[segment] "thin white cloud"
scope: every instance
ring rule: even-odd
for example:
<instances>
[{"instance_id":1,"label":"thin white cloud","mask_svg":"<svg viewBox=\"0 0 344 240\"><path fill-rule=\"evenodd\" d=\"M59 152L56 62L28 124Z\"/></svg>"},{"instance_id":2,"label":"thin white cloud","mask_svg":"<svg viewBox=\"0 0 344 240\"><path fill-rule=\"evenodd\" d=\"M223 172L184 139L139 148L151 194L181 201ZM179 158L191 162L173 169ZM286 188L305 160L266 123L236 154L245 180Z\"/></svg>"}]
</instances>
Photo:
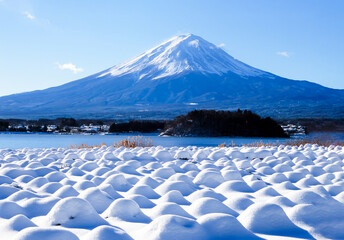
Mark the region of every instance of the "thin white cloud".
<instances>
[{"instance_id":1,"label":"thin white cloud","mask_svg":"<svg viewBox=\"0 0 344 240\"><path fill-rule=\"evenodd\" d=\"M221 48L225 47L225 44L223 43L219 44L218 43L217 47Z\"/></svg>"},{"instance_id":2,"label":"thin white cloud","mask_svg":"<svg viewBox=\"0 0 344 240\"><path fill-rule=\"evenodd\" d=\"M36 19L35 18L35 16L30 13L31 12L26 11L22 13L29 19L32 20Z\"/></svg>"},{"instance_id":3,"label":"thin white cloud","mask_svg":"<svg viewBox=\"0 0 344 240\"><path fill-rule=\"evenodd\" d=\"M278 55L285 57L290 57L290 53L289 53L286 51L279 51L281 52L277 52L277 56Z\"/></svg>"},{"instance_id":4,"label":"thin white cloud","mask_svg":"<svg viewBox=\"0 0 344 240\"><path fill-rule=\"evenodd\" d=\"M75 74L76 74L83 71L83 69L81 68L77 68L76 65L75 65L71 63L59 64L61 63L55 63L57 64L59 69L64 70L69 70L73 72Z\"/></svg>"}]
</instances>

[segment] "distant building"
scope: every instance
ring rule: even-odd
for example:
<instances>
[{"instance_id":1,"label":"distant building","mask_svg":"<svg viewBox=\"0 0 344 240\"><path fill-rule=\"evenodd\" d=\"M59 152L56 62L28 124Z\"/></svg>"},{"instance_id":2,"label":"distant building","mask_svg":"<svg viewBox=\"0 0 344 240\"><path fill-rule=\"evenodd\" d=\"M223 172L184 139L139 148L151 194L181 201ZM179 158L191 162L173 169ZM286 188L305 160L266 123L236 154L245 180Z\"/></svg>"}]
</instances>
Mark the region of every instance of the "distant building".
<instances>
[{"instance_id":1,"label":"distant building","mask_svg":"<svg viewBox=\"0 0 344 240\"><path fill-rule=\"evenodd\" d=\"M91 133L96 133L100 131L101 127L97 125L93 126L95 125L92 124L88 125L83 125L80 127L80 131L82 132Z\"/></svg>"},{"instance_id":2,"label":"distant building","mask_svg":"<svg viewBox=\"0 0 344 240\"><path fill-rule=\"evenodd\" d=\"M55 125L48 125L47 128L47 132L53 132L57 130L57 126Z\"/></svg>"},{"instance_id":3,"label":"distant building","mask_svg":"<svg viewBox=\"0 0 344 240\"><path fill-rule=\"evenodd\" d=\"M306 135L306 132L304 127L300 125L292 124L288 124L286 125L281 125L282 129L289 135L296 136L301 136Z\"/></svg>"}]
</instances>

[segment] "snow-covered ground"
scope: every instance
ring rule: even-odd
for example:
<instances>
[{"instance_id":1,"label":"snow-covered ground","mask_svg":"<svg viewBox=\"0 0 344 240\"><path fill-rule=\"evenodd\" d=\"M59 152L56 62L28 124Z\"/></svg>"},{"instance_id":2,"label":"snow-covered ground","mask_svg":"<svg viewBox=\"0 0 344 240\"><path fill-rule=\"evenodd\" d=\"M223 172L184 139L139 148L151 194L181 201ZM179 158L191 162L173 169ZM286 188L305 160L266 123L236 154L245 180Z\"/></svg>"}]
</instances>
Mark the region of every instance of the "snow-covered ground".
<instances>
[{"instance_id":1,"label":"snow-covered ground","mask_svg":"<svg viewBox=\"0 0 344 240\"><path fill-rule=\"evenodd\" d=\"M308 145L301 147L271 147L251 148L245 147L225 148L175 147L169 148L157 147L132 149L104 147L97 149L38 149L0 150L0 239L42 240L80 239L84 240L99 239L183 239L187 240L198 239L344 239L344 149L340 147L321 147L314 145Z\"/></svg>"}]
</instances>

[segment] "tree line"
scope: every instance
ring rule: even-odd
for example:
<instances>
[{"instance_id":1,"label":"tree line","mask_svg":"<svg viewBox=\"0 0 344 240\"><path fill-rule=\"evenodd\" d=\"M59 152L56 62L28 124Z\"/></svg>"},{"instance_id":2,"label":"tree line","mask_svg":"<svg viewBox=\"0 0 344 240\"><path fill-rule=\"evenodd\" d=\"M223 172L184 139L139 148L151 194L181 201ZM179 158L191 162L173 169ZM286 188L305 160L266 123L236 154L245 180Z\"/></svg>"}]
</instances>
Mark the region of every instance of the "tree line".
<instances>
[{"instance_id":1,"label":"tree line","mask_svg":"<svg viewBox=\"0 0 344 240\"><path fill-rule=\"evenodd\" d=\"M198 110L191 111L185 115L181 115L172 120L130 120L126 122L119 122L112 119L101 120L97 119L84 119L64 118L50 119L28 120L13 119L5 120L0 120L0 131L27 131L27 129L13 128L16 125L21 124L29 127L28 131L39 132L47 132L47 125L56 125L57 130L63 129L68 131L69 129L83 125L105 125L110 126L108 131L111 133L127 133L131 132L144 133L151 133L156 132L164 135L183 136L231 136L254 137L288 137L279 124L269 117L263 118L251 111L238 109L237 111Z\"/></svg>"},{"instance_id":2,"label":"tree line","mask_svg":"<svg viewBox=\"0 0 344 240\"><path fill-rule=\"evenodd\" d=\"M177 117L172 121L168 122L165 128L164 135L187 136L231 136L254 137L288 137L279 124L269 117L263 118L253 112L246 110L243 111L239 109L236 111L227 111L205 110L194 110L185 115L181 115Z\"/></svg>"}]
</instances>

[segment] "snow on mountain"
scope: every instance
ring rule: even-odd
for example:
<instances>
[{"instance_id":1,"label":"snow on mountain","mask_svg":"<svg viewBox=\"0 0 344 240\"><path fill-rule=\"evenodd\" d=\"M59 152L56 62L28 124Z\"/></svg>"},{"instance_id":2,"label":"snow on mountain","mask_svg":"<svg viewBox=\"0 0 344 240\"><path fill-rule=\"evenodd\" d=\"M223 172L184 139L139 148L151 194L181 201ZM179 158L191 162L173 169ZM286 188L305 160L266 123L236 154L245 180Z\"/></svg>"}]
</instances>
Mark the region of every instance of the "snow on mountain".
<instances>
[{"instance_id":1,"label":"snow on mountain","mask_svg":"<svg viewBox=\"0 0 344 240\"><path fill-rule=\"evenodd\" d=\"M228 72L232 72L242 76L249 76L272 75L268 73L252 67L235 59L220 48L198 36L191 34L187 34L174 37L154 48L153 48L133 59L113 67L104 73L102 73L97 77L102 77L110 74L113 76L121 76L132 73L137 74L139 79L149 79L153 80L186 72L199 72L205 74L214 74L221 75Z\"/></svg>"}]
</instances>

